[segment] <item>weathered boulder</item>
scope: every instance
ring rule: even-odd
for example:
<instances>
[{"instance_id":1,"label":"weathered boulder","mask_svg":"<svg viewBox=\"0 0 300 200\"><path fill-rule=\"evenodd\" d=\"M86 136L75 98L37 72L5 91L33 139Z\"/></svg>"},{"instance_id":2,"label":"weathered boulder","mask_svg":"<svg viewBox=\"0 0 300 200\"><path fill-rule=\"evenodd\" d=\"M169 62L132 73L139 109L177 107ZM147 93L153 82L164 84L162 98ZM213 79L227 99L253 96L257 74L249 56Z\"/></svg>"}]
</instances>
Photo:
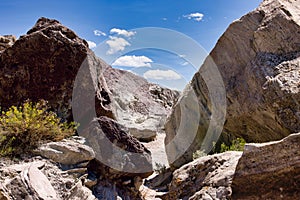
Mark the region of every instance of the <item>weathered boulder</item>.
<instances>
[{"instance_id":1,"label":"weathered boulder","mask_svg":"<svg viewBox=\"0 0 300 200\"><path fill-rule=\"evenodd\" d=\"M23 160L18 160L18 162L1 158L0 177L0 199L6 200L15 199L30 199L34 200L39 199L51 200L76 199L83 199L92 200L96 199L89 189L81 184L83 178L78 177L73 173L66 173L56 165L48 160L40 157L34 157Z\"/></svg>"},{"instance_id":2,"label":"weathered boulder","mask_svg":"<svg viewBox=\"0 0 300 200\"><path fill-rule=\"evenodd\" d=\"M12 35L3 35L5 36L0 36L0 53L9 47L11 47L14 43L16 41L16 37Z\"/></svg>"},{"instance_id":3,"label":"weathered boulder","mask_svg":"<svg viewBox=\"0 0 300 200\"><path fill-rule=\"evenodd\" d=\"M47 100L52 108L63 118L71 118L71 99L73 91L73 85L79 69L84 62L88 62L89 66L88 76L90 81L88 87L93 87L94 91L92 100L96 102L96 114L113 117L110 107L110 97L104 80L100 73L93 73L101 71L101 60L97 58L89 48L87 42L79 37L71 30L64 26L56 20L44 18L40 18L32 29L28 31L26 35L20 37L10 48L6 48L0 55L0 97L1 107L5 109L13 105L18 105L28 99L35 102L41 99ZM88 56L93 62L86 61ZM85 110L82 110L82 114L86 115Z\"/></svg>"},{"instance_id":4,"label":"weathered boulder","mask_svg":"<svg viewBox=\"0 0 300 200\"><path fill-rule=\"evenodd\" d=\"M231 186L232 180L235 170L238 161L242 154L242 152L225 152L225 153L202 157L197 159L192 162L187 164L176 170L173 174L173 178L169 186L169 190L167 194L163 196L163 199L167 199L171 200L176 199L215 199L213 200L222 199L229 199L232 193Z\"/></svg>"},{"instance_id":5,"label":"weathered boulder","mask_svg":"<svg viewBox=\"0 0 300 200\"><path fill-rule=\"evenodd\" d=\"M57 195L55 190L48 179L47 178L35 165L31 164L29 167L24 170L23 174L24 178L28 177L27 181L25 178L25 182L32 188L39 198L47 200L55 200L57 199Z\"/></svg>"},{"instance_id":6,"label":"weathered boulder","mask_svg":"<svg viewBox=\"0 0 300 200\"><path fill-rule=\"evenodd\" d=\"M89 163L89 170L110 180L117 180L121 178L133 178L137 176L144 178L150 176L153 172L151 154L149 150L144 147L138 140L130 135L125 127L119 124L115 121L107 117L102 116L92 121L86 130L84 130L82 134L87 140L87 144L92 147L95 152L95 160Z\"/></svg>"},{"instance_id":7,"label":"weathered boulder","mask_svg":"<svg viewBox=\"0 0 300 200\"><path fill-rule=\"evenodd\" d=\"M93 195L91 190L83 186L81 181L79 181L71 190L70 194L67 198L67 199L74 200L97 200L97 198Z\"/></svg>"},{"instance_id":8,"label":"weathered boulder","mask_svg":"<svg viewBox=\"0 0 300 200\"><path fill-rule=\"evenodd\" d=\"M300 179L299 181L300 173L300 133L296 134L293 134L280 141L258 144L246 144L243 154L238 163L236 169L233 179L232 188L233 192L232 195L232 199L298 199L300 195Z\"/></svg>"},{"instance_id":9,"label":"weathered boulder","mask_svg":"<svg viewBox=\"0 0 300 200\"><path fill-rule=\"evenodd\" d=\"M172 106L175 104L179 95L179 92L165 88L159 86L148 82L147 80L130 72L113 68L107 65L103 69L103 75L105 78L109 89L115 102L116 109L114 110L117 121L128 128L131 135L142 141L148 141L153 140L158 132L161 132L167 116L171 111Z\"/></svg>"},{"instance_id":10,"label":"weathered boulder","mask_svg":"<svg viewBox=\"0 0 300 200\"><path fill-rule=\"evenodd\" d=\"M215 94L214 99L210 99L215 91L210 91L208 85L213 85L212 90L220 87L214 84L216 77L213 73L209 73L214 62L223 79L226 91L227 107L227 113L220 141L228 142L234 138L241 137L248 142L263 142L280 139L292 133L300 131L299 103L300 95L300 80L299 76L300 64L300 0L291 1L277 0L265 0L257 9L231 24L216 45L185 91L173 111L165 126L167 135L165 143L170 144L167 150L168 158L174 167L178 167L192 159L192 154L196 149L200 149L209 126L213 121L213 115L214 101L220 101L221 97ZM177 134L181 120L181 104L189 110L190 115L199 115L200 120L189 123L196 126L196 137L187 150L185 154L174 158L174 154L182 148L179 144L171 143ZM188 102L188 106L183 104L194 93L196 97ZM191 132L186 129L186 139Z\"/></svg>"},{"instance_id":11,"label":"weathered boulder","mask_svg":"<svg viewBox=\"0 0 300 200\"><path fill-rule=\"evenodd\" d=\"M92 148L83 144L85 142L85 138L76 137L72 137L74 138L67 139L57 142L51 142L44 144L40 145L35 151L35 153L39 155L52 160L55 162L65 165L73 165L78 164L89 161L95 158L95 154Z\"/></svg>"}]
</instances>

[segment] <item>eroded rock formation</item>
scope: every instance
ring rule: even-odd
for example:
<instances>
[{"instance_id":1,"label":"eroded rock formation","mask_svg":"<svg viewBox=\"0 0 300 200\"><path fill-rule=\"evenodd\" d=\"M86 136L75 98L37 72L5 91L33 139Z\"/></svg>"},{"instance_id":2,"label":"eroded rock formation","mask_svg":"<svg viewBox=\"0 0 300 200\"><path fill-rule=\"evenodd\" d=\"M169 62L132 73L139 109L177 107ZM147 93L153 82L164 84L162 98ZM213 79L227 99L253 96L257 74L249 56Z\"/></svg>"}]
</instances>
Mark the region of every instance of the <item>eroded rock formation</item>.
<instances>
[{"instance_id":1,"label":"eroded rock formation","mask_svg":"<svg viewBox=\"0 0 300 200\"><path fill-rule=\"evenodd\" d=\"M208 129L208 125L212 122L212 101L210 93L215 91L208 91L206 80L212 80L216 77L204 77L211 68L213 60L223 78L226 91L227 105L225 123L220 140L227 142L237 137L241 137L250 142L263 142L280 139L290 134L300 130L299 102L300 96L300 80L299 76L300 64L300 0L291 1L277 0L265 0L257 9L232 23L220 39L201 68L183 94L188 97L190 93L195 93L197 97L189 105L190 113L199 113L201 119L192 123L198 125L196 138L185 154L177 158L172 166L177 167L191 160L193 151L200 148ZM180 125L180 107L187 98L183 96L177 104L171 116L166 123L166 144L170 143L175 136ZM180 144L171 144L167 150L169 160L173 160L175 152L180 150ZM190 105L198 103L199 107ZM191 134L187 129L186 134Z\"/></svg>"},{"instance_id":2,"label":"eroded rock formation","mask_svg":"<svg viewBox=\"0 0 300 200\"><path fill-rule=\"evenodd\" d=\"M163 127L167 116L171 111L172 107L176 102L179 95L179 92L150 83L145 79L132 73L110 67L107 64L103 69L103 74L106 80L108 87L110 90L115 101L116 109L114 110L117 121L127 127L132 135L142 141L146 141L153 140L158 132L162 132Z\"/></svg>"}]
</instances>

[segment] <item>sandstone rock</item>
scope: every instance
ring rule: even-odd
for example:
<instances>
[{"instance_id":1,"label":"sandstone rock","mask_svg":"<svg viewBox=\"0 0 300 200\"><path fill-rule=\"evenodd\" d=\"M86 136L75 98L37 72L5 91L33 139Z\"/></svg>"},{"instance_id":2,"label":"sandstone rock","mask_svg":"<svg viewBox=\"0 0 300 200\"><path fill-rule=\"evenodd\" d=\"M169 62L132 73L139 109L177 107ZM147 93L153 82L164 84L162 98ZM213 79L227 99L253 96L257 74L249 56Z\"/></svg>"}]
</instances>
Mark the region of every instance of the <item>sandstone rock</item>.
<instances>
[{"instance_id":1,"label":"sandstone rock","mask_svg":"<svg viewBox=\"0 0 300 200\"><path fill-rule=\"evenodd\" d=\"M6 189L2 186L2 185L1 183L0 186L0 200L10 200L9 194L8 196Z\"/></svg>"},{"instance_id":2,"label":"sandstone rock","mask_svg":"<svg viewBox=\"0 0 300 200\"><path fill-rule=\"evenodd\" d=\"M0 198L15 199L52 199L61 200L68 199L68 197L72 195L76 197L80 194L82 197L89 196L86 194L91 194L86 187L80 187L77 191L76 195L74 194L74 190L72 190L79 182L83 182L87 174L83 175L80 179L74 175L77 173L66 173L53 162L39 156L37 157L28 158L25 160L7 160L3 158L0 158L1 162L3 165L0 169Z\"/></svg>"},{"instance_id":3,"label":"sandstone rock","mask_svg":"<svg viewBox=\"0 0 300 200\"><path fill-rule=\"evenodd\" d=\"M87 140L87 144L93 148L95 152L96 156L96 160L90 163L89 170L93 171L98 172L98 174L107 178L108 179L116 180L122 177L133 177L140 176L145 178L152 174L153 171L152 166L151 154L149 150L144 147L137 139L128 134L126 128L119 124L117 122L106 117L100 117L91 122L89 127L84 131L83 135Z\"/></svg>"},{"instance_id":4,"label":"sandstone rock","mask_svg":"<svg viewBox=\"0 0 300 200\"><path fill-rule=\"evenodd\" d=\"M238 161L242 154L242 152L225 152L225 153L202 157L197 159L192 162L187 164L176 170L173 174L173 178L169 186L169 192L163 196L163 199L171 199L169 200L178 199L229 199L232 193L231 186L232 180L235 170Z\"/></svg>"},{"instance_id":5,"label":"sandstone rock","mask_svg":"<svg viewBox=\"0 0 300 200\"><path fill-rule=\"evenodd\" d=\"M217 111L223 108L213 104L213 100L220 104L223 97L216 92L220 87L213 82L219 81L218 77L211 73L213 63L215 63L223 79L226 91L227 105L225 123L220 140L228 143L232 138L241 137L248 142L263 142L280 139L292 133L300 131L299 105L300 93L299 87L300 51L300 1L266 0L256 10L233 22L222 36L198 72L194 77L191 83L184 92L166 124L166 144L170 144L167 151L169 161L176 161L171 165L178 167L192 159L192 152L201 147L209 151L213 141L206 144L202 144L210 125L216 123L212 120L214 105ZM187 110L192 115L198 116L199 121L192 121L185 132L191 133L190 129L197 132L196 137L187 150L185 154L174 158L174 154L182 148L181 144L171 144L172 139L178 134L181 118L180 105L185 103L193 93L197 98L190 100ZM213 92L208 88L209 84L213 86ZM216 117L222 120L222 113ZM220 124L214 128L218 131ZM214 131L207 134L215 135ZM192 128L195 123L197 127Z\"/></svg>"},{"instance_id":6,"label":"sandstone rock","mask_svg":"<svg viewBox=\"0 0 300 200\"><path fill-rule=\"evenodd\" d=\"M70 200L96 200L97 198L93 195L91 190L90 190L84 186L83 186L81 182L79 181L71 190L70 194L67 199Z\"/></svg>"},{"instance_id":7,"label":"sandstone rock","mask_svg":"<svg viewBox=\"0 0 300 200\"><path fill-rule=\"evenodd\" d=\"M88 72L89 79L98 84L90 84L86 87L93 87L94 91L93 102L96 98L96 113L100 115L104 114L108 116L113 117L108 101L109 97L108 89L105 86L105 79L101 78L99 73L92 73L95 71L101 71L101 61L89 50L87 42L79 37L71 30L62 25L57 21L44 18L40 18L32 29L27 32L27 35L21 36L13 45L2 52L0 56L0 95L1 107L5 109L13 105L18 105L28 99L35 102L41 99L47 100L52 108L63 118L71 118L71 99L73 90L73 86L77 73L84 61L86 62L87 57L95 62L89 62L89 69L92 69ZM82 114L86 114L84 109L82 109Z\"/></svg>"},{"instance_id":8,"label":"sandstone rock","mask_svg":"<svg viewBox=\"0 0 300 200\"><path fill-rule=\"evenodd\" d=\"M89 161L95 158L95 154L92 148L79 142L74 139L70 138L72 139L65 139L59 142L52 142L41 145L35 152L37 154L52 160L55 162L65 165L73 165L88 161Z\"/></svg>"},{"instance_id":9,"label":"sandstone rock","mask_svg":"<svg viewBox=\"0 0 300 200\"><path fill-rule=\"evenodd\" d=\"M300 195L300 189L299 187L300 183L299 179L300 175L300 151L299 153L300 145L300 133L296 134L293 134L280 141L258 144L246 144L243 154L238 163L236 169L233 179L232 188L233 192L232 199L298 199Z\"/></svg>"},{"instance_id":10,"label":"sandstone rock","mask_svg":"<svg viewBox=\"0 0 300 200\"><path fill-rule=\"evenodd\" d=\"M159 86L148 82L147 80L130 72L125 71L113 68L107 65L103 69L103 74L107 82L108 87L112 93L113 98L116 102L116 106L115 115L118 122L127 127L133 136L142 141L149 141L154 139L158 131L161 131L166 118L170 112L172 107L175 103L179 95L179 92L165 88Z\"/></svg>"},{"instance_id":11,"label":"sandstone rock","mask_svg":"<svg viewBox=\"0 0 300 200\"><path fill-rule=\"evenodd\" d=\"M29 168L25 170L23 176L29 178L27 179L28 183L27 183L37 194L37 195L40 199L49 200L56 200L57 198L56 192L50 182L47 178L37 167L32 164Z\"/></svg>"},{"instance_id":12,"label":"sandstone rock","mask_svg":"<svg viewBox=\"0 0 300 200\"><path fill-rule=\"evenodd\" d=\"M3 35L5 36L0 36L0 53L2 52L9 47L11 47L14 43L16 41L16 37L12 35Z\"/></svg>"}]
</instances>

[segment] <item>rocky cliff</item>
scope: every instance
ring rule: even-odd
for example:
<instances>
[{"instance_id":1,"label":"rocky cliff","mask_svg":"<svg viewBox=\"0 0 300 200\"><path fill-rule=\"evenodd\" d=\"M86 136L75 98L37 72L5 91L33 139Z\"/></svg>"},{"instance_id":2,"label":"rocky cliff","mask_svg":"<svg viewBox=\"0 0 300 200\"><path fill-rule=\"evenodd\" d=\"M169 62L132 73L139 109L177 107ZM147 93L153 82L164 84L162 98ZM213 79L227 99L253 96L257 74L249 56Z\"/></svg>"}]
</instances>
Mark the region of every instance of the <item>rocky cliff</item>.
<instances>
[{"instance_id":1,"label":"rocky cliff","mask_svg":"<svg viewBox=\"0 0 300 200\"><path fill-rule=\"evenodd\" d=\"M227 107L225 122L220 141L228 142L234 138L241 137L250 142L263 142L280 139L290 134L300 130L299 102L300 96L299 66L300 58L300 0L287 1L281 0L265 0L257 9L232 23L221 37L205 62L193 79L174 109L165 126L167 135L165 143L170 144L166 151L170 161L174 159L174 154L181 149L180 144L174 144L170 143L177 134L180 123L180 107L191 93L195 93L197 97L191 104L198 104L199 106L189 106L190 113L200 113L201 119L192 123L198 125L196 138L189 148L186 154L177 158L173 165L177 167L191 160L192 152L200 148L211 121L213 109L212 101L210 94L214 92L208 90L206 80L214 79L214 77L205 77L212 64L212 60L216 65L223 79L226 91ZM192 134L187 129L186 134Z\"/></svg>"}]
</instances>

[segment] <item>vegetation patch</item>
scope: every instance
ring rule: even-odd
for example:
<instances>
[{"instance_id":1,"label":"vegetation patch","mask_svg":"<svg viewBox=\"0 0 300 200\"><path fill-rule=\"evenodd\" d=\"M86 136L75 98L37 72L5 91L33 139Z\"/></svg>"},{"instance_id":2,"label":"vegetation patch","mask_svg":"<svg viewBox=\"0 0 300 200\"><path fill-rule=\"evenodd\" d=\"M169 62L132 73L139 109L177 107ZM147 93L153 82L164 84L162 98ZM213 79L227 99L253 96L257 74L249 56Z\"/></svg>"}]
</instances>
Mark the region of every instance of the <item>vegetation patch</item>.
<instances>
[{"instance_id":1,"label":"vegetation patch","mask_svg":"<svg viewBox=\"0 0 300 200\"><path fill-rule=\"evenodd\" d=\"M234 139L231 143L232 144L228 146L224 143L221 144L220 154L221 153L227 151L243 151L244 149L244 145L245 147L246 141L242 138L236 138L238 139Z\"/></svg>"},{"instance_id":2,"label":"vegetation patch","mask_svg":"<svg viewBox=\"0 0 300 200\"><path fill-rule=\"evenodd\" d=\"M0 118L0 156L18 156L24 153L28 153L37 148L40 143L51 141L58 141L70 136L74 134L77 127L75 123L62 122L62 121L54 112L50 111L46 101L39 101L38 103L26 102L22 105L18 107L14 106L10 107L7 111L2 111Z\"/></svg>"}]
</instances>

